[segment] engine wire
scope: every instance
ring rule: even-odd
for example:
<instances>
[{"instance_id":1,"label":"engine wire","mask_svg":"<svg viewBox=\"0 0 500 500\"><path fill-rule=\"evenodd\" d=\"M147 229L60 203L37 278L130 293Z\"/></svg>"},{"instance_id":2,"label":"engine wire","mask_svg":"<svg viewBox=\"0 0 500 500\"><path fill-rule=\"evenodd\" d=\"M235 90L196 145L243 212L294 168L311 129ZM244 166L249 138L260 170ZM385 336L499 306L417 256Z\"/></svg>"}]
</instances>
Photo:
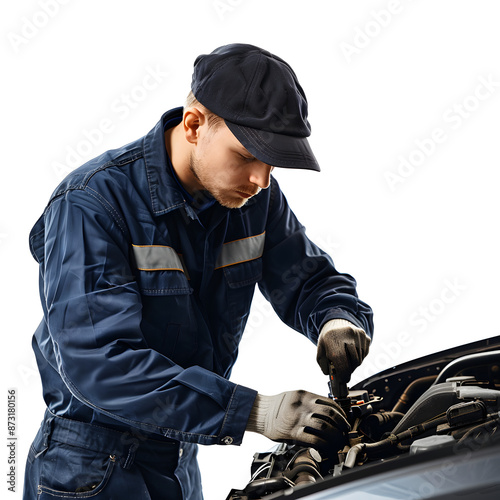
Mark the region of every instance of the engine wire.
<instances>
[{"instance_id":1,"label":"engine wire","mask_svg":"<svg viewBox=\"0 0 500 500\"><path fill-rule=\"evenodd\" d=\"M262 464L255 472L252 476L249 482L251 482L255 480L259 474L260 474L266 470L271 468L271 463L264 463L266 464Z\"/></svg>"}]
</instances>

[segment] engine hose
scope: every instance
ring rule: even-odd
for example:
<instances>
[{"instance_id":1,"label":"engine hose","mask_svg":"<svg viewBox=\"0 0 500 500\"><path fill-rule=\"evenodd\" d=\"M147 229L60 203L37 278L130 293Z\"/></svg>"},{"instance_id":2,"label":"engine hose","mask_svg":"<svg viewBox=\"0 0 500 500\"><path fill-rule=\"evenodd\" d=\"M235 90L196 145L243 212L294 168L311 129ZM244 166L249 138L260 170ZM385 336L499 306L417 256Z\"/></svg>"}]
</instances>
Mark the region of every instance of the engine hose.
<instances>
[{"instance_id":1,"label":"engine hose","mask_svg":"<svg viewBox=\"0 0 500 500\"><path fill-rule=\"evenodd\" d=\"M396 404L391 411L394 412L401 412L405 413L408 408L425 390L427 388L435 381L438 375L431 375L429 376L422 377L415 380L409 384L399 398Z\"/></svg>"},{"instance_id":2,"label":"engine hose","mask_svg":"<svg viewBox=\"0 0 500 500\"><path fill-rule=\"evenodd\" d=\"M482 423L471 428L460 438L458 442L462 443L475 433L482 430L491 431L490 435L496 431L496 426L500 425L500 418L495 418L497 419L488 420ZM488 415L488 417L492 418L492 415Z\"/></svg>"},{"instance_id":3,"label":"engine hose","mask_svg":"<svg viewBox=\"0 0 500 500\"><path fill-rule=\"evenodd\" d=\"M452 361L445 366L439 374L433 385L445 382L447 378L453 377L460 373L465 369L469 368L472 366L477 366L496 363L500 363L500 350L496 350L494 351L490 351L472 354L460 357Z\"/></svg>"},{"instance_id":4,"label":"engine hose","mask_svg":"<svg viewBox=\"0 0 500 500\"><path fill-rule=\"evenodd\" d=\"M356 463L356 459L359 453L366 448L366 444L364 443L359 443L351 448L347 454L344 464L345 467L349 468L353 468Z\"/></svg>"},{"instance_id":5,"label":"engine hose","mask_svg":"<svg viewBox=\"0 0 500 500\"><path fill-rule=\"evenodd\" d=\"M284 474L287 478L295 482L296 482L297 476L301 473L306 473L313 476L313 480L308 482L314 482L317 480L314 478L322 479L321 475L316 467L310 464L303 463L296 466L292 469L288 471ZM305 481L300 481L303 482Z\"/></svg>"},{"instance_id":6,"label":"engine hose","mask_svg":"<svg viewBox=\"0 0 500 500\"><path fill-rule=\"evenodd\" d=\"M261 495L279 491L287 487L294 486L289 482L288 478L282 477L255 480L251 482L245 487L244 492L250 498L260 498Z\"/></svg>"},{"instance_id":7,"label":"engine hose","mask_svg":"<svg viewBox=\"0 0 500 500\"><path fill-rule=\"evenodd\" d=\"M347 454L344 464L345 467L350 468L355 466L357 457L362 450L367 453L370 451L379 451L388 448L408 439L413 438L431 429L435 428L439 425L447 422L446 415L428 422L414 426L407 430L397 434L391 434L385 439L375 443L361 443L352 447Z\"/></svg>"}]
</instances>

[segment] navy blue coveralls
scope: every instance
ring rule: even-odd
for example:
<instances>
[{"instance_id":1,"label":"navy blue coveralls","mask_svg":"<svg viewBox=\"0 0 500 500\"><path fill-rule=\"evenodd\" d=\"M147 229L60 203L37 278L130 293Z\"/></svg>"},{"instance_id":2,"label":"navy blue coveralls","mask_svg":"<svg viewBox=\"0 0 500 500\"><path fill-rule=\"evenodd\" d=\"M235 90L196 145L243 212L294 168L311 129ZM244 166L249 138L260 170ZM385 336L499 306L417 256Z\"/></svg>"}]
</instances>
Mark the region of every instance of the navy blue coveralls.
<instances>
[{"instance_id":1,"label":"navy blue coveralls","mask_svg":"<svg viewBox=\"0 0 500 500\"><path fill-rule=\"evenodd\" d=\"M27 463L24 498L202 499L195 444L240 445L256 392L228 380L249 312L256 283L285 324L316 342L321 326L332 318L345 318L372 335L372 309L357 298L354 278L337 272L330 257L308 239L303 228L290 209L274 177L269 188L261 192L240 209L227 209L215 202L201 212L192 207L169 165L164 139L164 125L181 120L182 107L168 111L146 136L117 150L107 152L70 173L57 188L30 235L30 248L40 267L40 294L44 317L32 340L48 410L30 451Z\"/></svg>"}]
</instances>

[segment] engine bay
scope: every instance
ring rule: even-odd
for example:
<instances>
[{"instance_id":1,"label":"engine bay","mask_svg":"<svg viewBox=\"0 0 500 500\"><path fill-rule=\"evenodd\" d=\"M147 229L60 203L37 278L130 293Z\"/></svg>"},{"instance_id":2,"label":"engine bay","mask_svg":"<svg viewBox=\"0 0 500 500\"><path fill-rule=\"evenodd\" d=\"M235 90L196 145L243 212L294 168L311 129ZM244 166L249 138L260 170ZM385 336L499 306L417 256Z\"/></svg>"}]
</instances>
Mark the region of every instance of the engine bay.
<instances>
[{"instance_id":1,"label":"engine bay","mask_svg":"<svg viewBox=\"0 0 500 500\"><path fill-rule=\"evenodd\" d=\"M317 449L288 444L279 444L269 451L255 454L251 467L251 479L243 490L232 489L226 500L240 500L285 498L303 498L310 491L320 491L310 486L324 484L330 487L364 475L392 470L402 464L434 458L438 456L451 460L464 450L468 453L500 443L500 337L495 337L420 358L385 371L355 385L342 394L342 389L332 387L332 378L329 383L331 397L341 405L347 416L351 427L342 449Z\"/></svg>"}]
</instances>

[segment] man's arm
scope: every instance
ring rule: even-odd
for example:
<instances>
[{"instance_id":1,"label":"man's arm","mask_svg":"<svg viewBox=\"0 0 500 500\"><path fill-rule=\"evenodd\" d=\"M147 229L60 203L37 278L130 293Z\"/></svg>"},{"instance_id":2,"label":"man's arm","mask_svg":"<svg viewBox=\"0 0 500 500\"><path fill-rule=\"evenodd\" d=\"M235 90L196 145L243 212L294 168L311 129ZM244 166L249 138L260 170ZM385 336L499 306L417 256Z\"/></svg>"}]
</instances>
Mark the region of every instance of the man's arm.
<instances>
[{"instance_id":1,"label":"man's arm","mask_svg":"<svg viewBox=\"0 0 500 500\"><path fill-rule=\"evenodd\" d=\"M286 324L305 335L316 343L322 328L328 321L335 319L343 319L362 329L371 337L373 332L372 309L357 297L356 282L352 276L337 272L330 256L309 240L305 233L305 229L299 222L291 210L275 179L272 178L270 207L266 232L266 241L263 258L263 280L259 283L260 289L273 306L278 315Z\"/></svg>"}]
</instances>

